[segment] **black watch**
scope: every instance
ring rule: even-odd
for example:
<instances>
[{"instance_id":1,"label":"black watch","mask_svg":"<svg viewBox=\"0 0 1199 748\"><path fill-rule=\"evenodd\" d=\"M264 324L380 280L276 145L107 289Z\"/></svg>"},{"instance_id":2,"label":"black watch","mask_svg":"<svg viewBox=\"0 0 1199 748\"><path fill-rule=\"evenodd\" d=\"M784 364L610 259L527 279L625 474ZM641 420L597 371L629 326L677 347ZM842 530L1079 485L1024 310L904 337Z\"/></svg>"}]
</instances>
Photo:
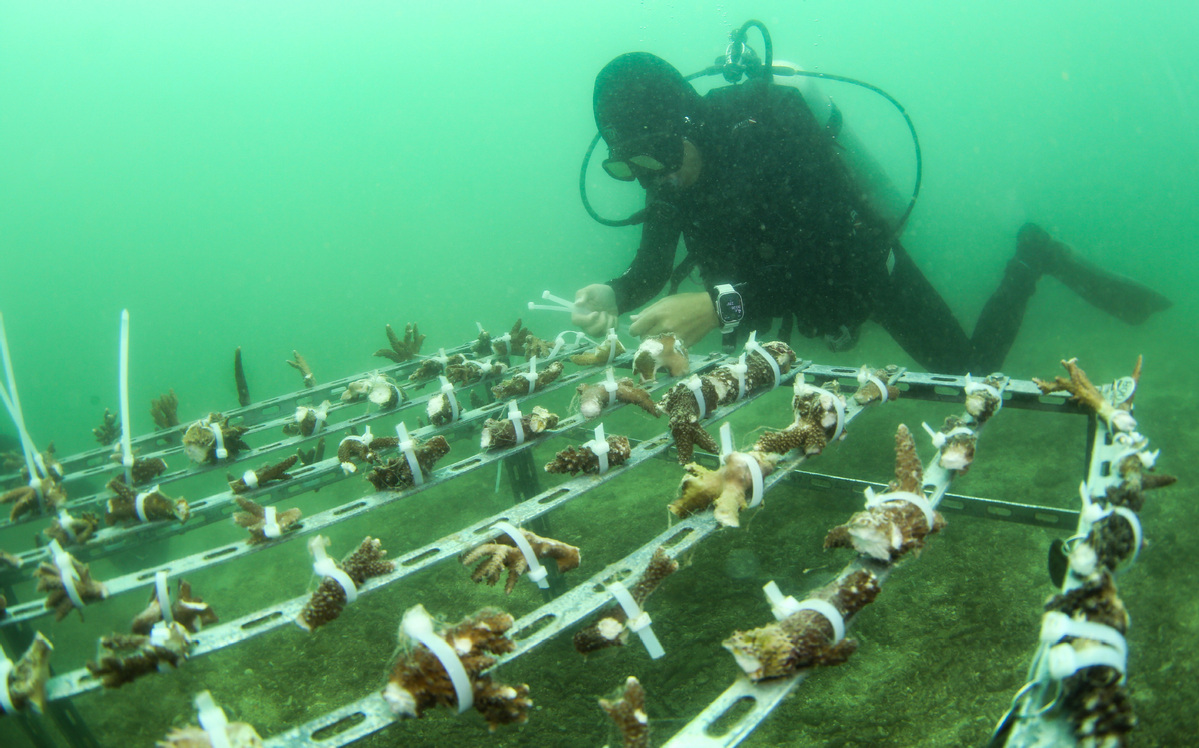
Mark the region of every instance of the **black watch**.
<instances>
[{"instance_id":1,"label":"black watch","mask_svg":"<svg viewBox=\"0 0 1199 748\"><path fill-rule=\"evenodd\" d=\"M735 290L731 284L721 284L715 286L712 293L716 313L721 329L722 334L728 334L734 330L744 317L744 306L741 294Z\"/></svg>"}]
</instances>

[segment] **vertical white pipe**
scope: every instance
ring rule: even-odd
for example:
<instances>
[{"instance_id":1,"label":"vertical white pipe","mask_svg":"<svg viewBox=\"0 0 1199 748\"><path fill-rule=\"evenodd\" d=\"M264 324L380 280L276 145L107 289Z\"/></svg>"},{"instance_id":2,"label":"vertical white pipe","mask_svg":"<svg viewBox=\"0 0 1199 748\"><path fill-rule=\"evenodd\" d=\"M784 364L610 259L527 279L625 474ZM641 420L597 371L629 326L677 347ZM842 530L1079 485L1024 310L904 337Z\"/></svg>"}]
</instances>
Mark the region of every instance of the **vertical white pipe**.
<instances>
[{"instance_id":1,"label":"vertical white pipe","mask_svg":"<svg viewBox=\"0 0 1199 748\"><path fill-rule=\"evenodd\" d=\"M43 477L38 470L34 457L35 451L25 426L15 380L3 317L0 312L0 352L2 356L7 379L7 391L3 398L17 429L31 482Z\"/></svg>"},{"instance_id":2,"label":"vertical white pipe","mask_svg":"<svg viewBox=\"0 0 1199 748\"><path fill-rule=\"evenodd\" d=\"M122 443L122 462L125 473L125 481L127 485L132 485L131 469L133 464L133 459L131 447L131 433L129 403L128 370L129 338L129 313L127 309L123 309L121 315L119 364L120 407L121 411Z\"/></svg>"}]
</instances>

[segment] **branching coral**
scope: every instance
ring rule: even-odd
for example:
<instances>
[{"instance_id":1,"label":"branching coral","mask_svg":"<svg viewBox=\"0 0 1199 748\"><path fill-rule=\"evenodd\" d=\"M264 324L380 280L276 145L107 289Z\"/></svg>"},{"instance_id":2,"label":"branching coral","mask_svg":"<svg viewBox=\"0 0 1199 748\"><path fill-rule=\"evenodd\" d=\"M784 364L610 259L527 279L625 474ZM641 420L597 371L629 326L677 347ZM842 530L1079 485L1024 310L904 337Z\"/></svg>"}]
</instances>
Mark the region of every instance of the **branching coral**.
<instances>
[{"instance_id":1,"label":"branching coral","mask_svg":"<svg viewBox=\"0 0 1199 748\"><path fill-rule=\"evenodd\" d=\"M16 661L7 676L7 683L0 683L0 688L6 688L13 708L19 712L32 705L39 713L44 711L46 703L46 685L50 676L49 661L54 645L40 632L35 632L33 641L20 659Z\"/></svg>"},{"instance_id":2,"label":"branching coral","mask_svg":"<svg viewBox=\"0 0 1199 748\"><path fill-rule=\"evenodd\" d=\"M83 512L77 517L70 515L65 509L59 511L58 515L53 518L50 525L44 532L48 538L58 541L60 545L65 546L85 543L93 537L99 524L99 519L95 513L89 512Z\"/></svg>"},{"instance_id":3,"label":"branching coral","mask_svg":"<svg viewBox=\"0 0 1199 748\"><path fill-rule=\"evenodd\" d=\"M104 446L112 444L120 438L121 434L121 425L116 415L106 408L103 415L101 425L92 429L93 434L97 442Z\"/></svg>"},{"instance_id":4,"label":"branching coral","mask_svg":"<svg viewBox=\"0 0 1199 748\"><path fill-rule=\"evenodd\" d=\"M517 445L517 431L511 419L495 419L489 418L485 421L480 444L482 449L497 449ZM540 406L535 406L531 413L522 415L520 419L522 433L526 440L556 426L559 420L559 416Z\"/></svg>"},{"instance_id":5,"label":"branching coral","mask_svg":"<svg viewBox=\"0 0 1199 748\"><path fill-rule=\"evenodd\" d=\"M495 585L504 571L507 570L506 593L511 593L520 577L528 571L528 561L510 536L505 533L498 536L491 541L483 544L464 554L460 560L464 566L479 563L470 577L476 582L486 581L490 585ZM580 562L580 553L578 548L554 539L544 538L526 530L520 531L538 559L552 559L556 562L559 573L577 568Z\"/></svg>"},{"instance_id":6,"label":"branching coral","mask_svg":"<svg viewBox=\"0 0 1199 748\"><path fill-rule=\"evenodd\" d=\"M649 748L649 736L648 717L645 705L645 692L637 678L630 676L626 681L618 700L599 699L599 704L613 721L622 736L623 748Z\"/></svg>"},{"instance_id":7,"label":"branching coral","mask_svg":"<svg viewBox=\"0 0 1199 748\"><path fill-rule=\"evenodd\" d=\"M52 477L48 477L38 481L38 487L25 485L12 489L0 496L0 504L13 503L10 513L10 521L14 521L23 515L39 513L44 501L46 513L54 513L65 504L67 497L65 490L59 482Z\"/></svg>"},{"instance_id":8,"label":"branching coral","mask_svg":"<svg viewBox=\"0 0 1199 748\"><path fill-rule=\"evenodd\" d=\"M689 370L690 365L687 353L681 342L673 334L667 333L647 338L641 342L633 358L633 368L642 383L655 380L659 369L665 369L671 377L681 376Z\"/></svg>"},{"instance_id":9,"label":"branching coral","mask_svg":"<svg viewBox=\"0 0 1199 748\"><path fill-rule=\"evenodd\" d=\"M110 526L122 521L145 522L160 520L176 519L181 523L186 522L190 515L188 504L183 498L173 499L162 493L157 485L146 491L140 492L128 486L121 477L113 477L106 486L116 495L108 499L105 523Z\"/></svg>"},{"instance_id":10,"label":"branching coral","mask_svg":"<svg viewBox=\"0 0 1199 748\"><path fill-rule=\"evenodd\" d=\"M43 561L35 572L37 583L37 592L46 592L45 608L55 610L55 620L62 620L77 606L75 601L85 604L107 598L107 591L103 584L93 579L88 565L81 563L68 553L64 552L53 561ZM58 564L59 559L66 568L61 568ZM67 585L71 585L74 595L68 589Z\"/></svg>"},{"instance_id":11,"label":"branching coral","mask_svg":"<svg viewBox=\"0 0 1199 748\"><path fill-rule=\"evenodd\" d=\"M216 623L220 620L209 604L204 602L202 598L193 595L189 583L181 579L178 584L177 594L170 607L173 620L181 625L188 633L198 633L204 626ZM151 593L147 607L132 620L131 629L134 634L149 635L155 624L164 620L160 601L156 592Z\"/></svg>"},{"instance_id":12,"label":"branching coral","mask_svg":"<svg viewBox=\"0 0 1199 748\"><path fill-rule=\"evenodd\" d=\"M204 418L190 425L183 435L183 448L185 453L192 462L201 464L236 457L240 451L251 448L242 440L242 436L247 430L246 426L230 425L229 419L214 411Z\"/></svg>"},{"instance_id":13,"label":"branching coral","mask_svg":"<svg viewBox=\"0 0 1199 748\"><path fill-rule=\"evenodd\" d=\"M555 361L537 372L531 384L529 374L518 374L490 388L494 397L500 400L524 396L544 388L561 376L564 367L561 361Z\"/></svg>"},{"instance_id":14,"label":"branching coral","mask_svg":"<svg viewBox=\"0 0 1199 748\"><path fill-rule=\"evenodd\" d=\"M1132 401L1135 390L1135 383L1139 381L1143 359L1139 356L1131 377L1134 384L1133 390L1118 404L1113 404L1089 379L1086 374L1077 364L1077 358L1072 358L1061 362L1069 374L1069 379L1059 376L1051 382L1034 378L1034 383L1046 394L1059 391L1069 392L1073 399L1093 411L1115 431L1131 432L1136 430L1136 422L1131 413Z\"/></svg>"},{"instance_id":15,"label":"branching coral","mask_svg":"<svg viewBox=\"0 0 1199 748\"><path fill-rule=\"evenodd\" d=\"M605 382L591 384L579 384L575 390L580 414L587 419L596 418L612 398ZM615 381L616 385L614 396L616 401L636 405L656 418L660 416L661 412L649 393L630 378L625 377Z\"/></svg>"},{"instance_id":16,"label":"branching coral","mask_svg":"<svg viewBox=\"0 0 1199 748\"><path fill-rule=\"evenodd\" d=\"M301 374L303 383L306 388L311 388L315 386L316 380L310 366L306 360L298 351L293 349L293 359L284 361L290 366Z\"/></svg>"},{"instance_id":17,"label":"branching coral","mask_svg":"<svg viewBox=\"0 0 1199 748\"><path fill-rule=\"evenodd\" d=\"M165 636L129 634L114 634L100 638L97 660L84 663L92 676L100 679L105 688L118 688L142 676L161 671L166 666L176 667L188 657L192 644L188 632L176 621L165 628Z\"/></svg>"},{"instance_id":18,"label":"branching coral","mask_svg":"<svg viewBox=\"0 0 1199 748\"><path fill-rule=\"evenodd\" d=\"M572 640L577 651L584 654L613 646L622 646L628 638L627 615L621 605L615 605L603 611L595 623L576 632ZM655 551L645 571L629 591L630 595L640 608L644 609L645 600L654 592L664 579L679 569L678 563L667 554L663 548L659 547Z\"/></svg>"},{"instance_id":19,"label":"branching coral","mask_svg":"<svg viewBox=\"0 0 1199 748\"><path fill-rule=\"evenodd\" d=\"M714 471L692 462L685 466L687 474L681 482L676 500L669 505L668 510L677 517L685 517L713 506L715 518L722 526L739 527L739 512L748 505L747 497L752 494L753 479L748 460L756 461L762 476L770 475L778 459L777 455L756 451L746 453L732 452L725 457L720 468Z\"/></svg>"},{"instance_id":20,"label":"branching coral","mask_svg":"<svg viewBox=\"0 0 1199 748\"><path fill-rule=\"evenodd\" d=\"M179 420L177 415L178 399L172 387L167 394L163 394L151 401L151 414L154 422L159 429L166 429L179 425Z\"/></svg>"},{"instance_id":21,"label":"branching coral","mask_svg":"<svg viewBox=\"0 0 1199 748\"><path fill-rule=\"evenodd\" d=\"M239 407L248 407L252 402L244 369L242 360L241 347L239 346L235 349L234 364L234 369L235 387L238 394Z\"/></svg>"},{"instance_id":22,"label":"branching coral","mask_svg":"<svg viewBox=\"0 0 1199 748\"><path fill-rule=\"evenodd\" d=\"M401 363L415 358L419 352L425 336L420 334L416 323L408 323L405 327L405 334L402 340L395 333L390 324L386 325L386 333L391 349L381 349L375 352L374 356L386 358L396 363Z\"/></svg>"},{"instance_id":23,"label":"branching coral","mask_svg":"<svg viewBox=\"0 0 1199 748\"><path fill-rule=\"evenodd\" d=\"M235 500L244 511L233 513L234 522L250 532L248 543L253 544L265 542L277 538L292 528L302 516L301 509L295 508L276 512L274 507L265 507L243 496L234 496Z\"/></svg>"},{"instance_id":24,"label":"branching coral","mask_svg":"<svg viewBox=\"0 0 1199 748\"><path fill-rule=\"evenodd\" d=\"M257 470L248 471L240 478L234 478L228 475L230 490L236 494L244 493L257 488L269 482L290 480L292 476L287 472L299 459L298 455L293 455L273 465L267 465Z\"/></svg>"},{"instance_id":25,"label":"branching coral","mask_svg":"<svg viewBox=\"0 0 1199 748\"><path fill-rule=\"evenodd\" d=\"M412 468L405 454L398 457L389 459L375 467L366 477L378 491L388 490L400 491L415 485ZM444 436L437 435L423 441L413 440L413 452L422 474L422 481L431 477L435 464L450 451L450 446Z\"/></svg>"},{"instance_id":26,"label":"branching coral","mask_svg":"<svg viewBox=\"0 0 1199 748\"><path fill-rule=\"evenodd\" d=\"M432 634L444 640L458 656L470 682L474 708L480 712L493 729L499 725L524 722L532 702L528 699L528 685L511 686L495 682L483 672L496 662L496 656L513 651L516 645L504 635L513 625L512 615L493 609L484 609L449 627L441 627ZM430 708L458 705L458 698L443 663L424 645L405 639L408 648L395 665L382 696L397 716L419 717ZM404 614L429 617L420 605Z\"/></svg>"},{"instance_id":27,"label":"branching coral","mask_svg":"<svg viewBox=\"0 0 1199 748\"><path fill-rule=\"evenodd\" d=\"M554 460L544 466L545 472L576 475L580 472L589 473L598 473L600 469L600 460L589 444L578 447L570 446L557 453ZM628 438L620 435L611 435L606 437L608 447L606 456L608 468L622 464L627 461L631 453Z\"/></svg>"},{"instance_id":28,"label":"branching coral","mask_svg":"<svg viewBox=\"0 0 1199 748\"><path fill-rule=\"evenodd\" d=\"M833 625L822 615L812 610L803 609L781 620L753 630L736 632L723 643L749 678L754 681L790 676L806 668L818 665L834 665L844 663L856 649L857 643L849 639L834 641ZM858 570L832 581L811 596L829 602L846 620L875 599L881 588L875 575L867 570Z\"/></svg>"},{"instance_id":29,"label":"branching coral","mask_svg":"<svg viewBox=\"0 0 1199 748\"><path fill-rule=\"evenodd\" d=\"M296 619L296 624L307 631L311 631L338 618L348 601L348 592L334 576L325 576L311 596ZM389 573L394 570L394 563L385 559L387 551L382 548L380 540L367 536L357 548L336 565L354 585L356 591L367 579ZM309 540L309 547L318 559L324 556L323 550L330 542L328 538L319 535Z\"/></svg>"},{"instance_id":30,"label":"branching coral","mask_svg":"<svg viewBox=\"0 0 1199 748\"><path fill-rule=\"evenodd\" d=\"M795 416L793 423L781 431L766 431L759 439L755 449L783 455L796 448L804 455L813 455L821 453L829 441L837 436L838 429L844 426L844 399L835 388L825 389L806 384L801 373L794 380L792 406Z\"/></svg>"},{"instance_id":31,"label":"branching coral","mask_svg":"<svg viewBox=\"0 0 1199 748\"><path fill-rule=\"evenodd\" d=\"M382 450L397 447L399 441L398 437L377 437L372 434L368 425L363 435L352 435L344 437L339 444L337 455L343 471L348 474L356 471L356 462L365 462L373 464L380 462L382 458L377 454Z\"/></svg>"}]
</instances>

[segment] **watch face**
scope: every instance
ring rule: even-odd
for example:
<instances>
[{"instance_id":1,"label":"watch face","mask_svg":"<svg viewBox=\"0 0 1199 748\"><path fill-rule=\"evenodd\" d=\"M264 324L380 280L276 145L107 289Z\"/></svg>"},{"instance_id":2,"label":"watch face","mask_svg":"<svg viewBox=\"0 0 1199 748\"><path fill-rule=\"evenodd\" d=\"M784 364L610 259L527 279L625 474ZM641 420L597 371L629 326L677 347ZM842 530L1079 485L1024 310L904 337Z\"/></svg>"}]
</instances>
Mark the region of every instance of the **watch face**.
<instances>
[{"instance_id":1,"label":"watch face","mask_svg":"<svg viewBox=\"0 0 1199 748\"><path fill-rule=\"evenodd\" d=\"M721 294L717 301L717 311L720 318L723 323L729 323L738 322L744 317L743 301L739 293L734 292Z\"/></svg>"}]
</instances>

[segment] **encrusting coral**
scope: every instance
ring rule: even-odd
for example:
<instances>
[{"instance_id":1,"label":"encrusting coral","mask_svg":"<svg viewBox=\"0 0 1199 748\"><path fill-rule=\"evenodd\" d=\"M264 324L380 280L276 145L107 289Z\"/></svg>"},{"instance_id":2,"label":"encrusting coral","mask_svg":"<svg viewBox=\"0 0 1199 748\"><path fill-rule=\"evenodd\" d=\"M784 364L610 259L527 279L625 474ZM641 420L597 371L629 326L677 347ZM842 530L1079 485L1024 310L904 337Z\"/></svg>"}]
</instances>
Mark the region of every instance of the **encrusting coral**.
<instances>
[{"instance_id":1,"label":"encrusting coral","mask_svg":"<svg viewBox=\"0 0 1199 748\"><path fill-rule=\"evenodd\" d=\"M230 425L227 418L216 412L212 412L203 419L191 424L183 435L183 450L191 461L200 464L234 458L242 450L251 448L242 440L242 436L248 429L244 426ZM220 435L219 441L217 435L218 431Z\"/></svg>"},{"instance_id":2,"label":"encrusting coral","mask_svg":"<svg viewBox=\"0 0 1199 748\"><path fill-rule=\"evenodd\" d=\"M847 523L833 529L825 539L824 548L853 548L863 554L884 562L894 562L911 550L921 548L927 535L938 531L947 524L939 512L932 511L933 522L931 528L923 508L898 496L889 501L889 495L907 493L923 497L923 470L910 431L901 423L896 432L896 478L889 483L888 492L877 497L868 491L868 508L853 515Z\"/></svg>"},{"instance_id":3,"label":"encrusting coral","mask_svg":"<svg viewBox=\"0 0 1199 748\"><path fill-rule=\"evenodd\" d=\"M177 593L171 604L172 619L190 633L198 633L203 626L217 623L220 619L208 603L198 596L193 596L189 582L179 579ZM149 635L156 623L164 620L160 601L155 590L151 595L147 607L132 620L131 629L134 634Z\"/></svg>"},{"instance_id":4,"label":"encrusting coral","mask_svg":"<svg viewBox=\"0 0 1199 748\"><path fill-rule=\"evenodd\" d=\"M689 370L690 364L687 351L673 333L665 333L644 339L634 355L632 367L642 383L655 380L659 369L665 369L671 377L681 376Z\"/></svg>"},{"instance_id":5,"label":"encrusting coral","mask_svg":"<svg viewBox=\"0 0 1199 748\"><path fill-rule=\"evenodd\" d=\"M293 359L284 361L290 366L301 374L303 383L306 388L311 388L315 386L316 380L310 366L306 360L298 351L293 349Z\"/></svg>"},{"instance_id":6,"label":"encrusting coral","mask_svg":"<svg viewBox=\"0 0 1199 748\"><path fill-rule=\"evenodd\" d=\"M490 388L494 397L501 400L525 396L539 390L543 389L562 375L564 367L561 361L555 361L537 372L532 385L526 375L518 374Z\"/></svg>"},{"instance_id":7,"label":"encrusting coral","mask_svg":"<svg viewBox=\"0 0 1199 748\"><path fill-rule=\"evenodd\" d=\"M106 507L105 522L110 526L122 521L143 522L176 519L181 523L186 522L191 514L188 504L184 498L173 499L162 493L158 486L140 492L126 484L121 477L113 477L106 487L116 495L108 499Z\"/></svg>"},{"instance_id":8,"label":"encrusting coral","mask_svg":"<svg viewBox=\"0 0 1199 748\"><path fill-rule=\"evenodd\" d=\"M476 583L485 581L490 585L495 585L505 570L508 574L504 593L511 593L520 577L528 571L528 561L509 535L504 533L466 553L460 559L464 566L479 563L470 576ZM533 550L537 559L555 559L559 573L578 568L580 561L580 552L578 548L560 541L539 536L527 530L520 531Z\"/></svg>"},{"instance_id":9,"label":"encrusting coral","mask_svg":"<svg viewBox=\"0 0 1199 748\"><path fill-rule=\"evenodd\" d=\"M250 537L247 542L251 544L262 543L280 536L298 522L302 515L301 509L296 508L275 512L273 522L268 515L267 508L243 496L234 496L235 500L244 511L232 514L234 522L249 531Z\"/></svg>"},{"instance_id":10,"label":"encrusting coral","mask_svg":"<svg viewBox=\"0 0 1199 748\"><path fill-rule=\"evenodd\" d=\"M248 471L240 478L228 477L229 486L231 491L236 494L244 493L257 488L269 482L290 480L292 476L287 472L299 459L299 455L293 455L273 465L267 465L257 470Z\"/></svg>"},{"instance_id":11,"label":"encrusting coral","mask_svg":"<svg viewBox=\"0 0 1199 748\"><path fill-rule=\"evenodd\" d=\"M512 420L507 418L499 419L487 418L484 424L481 442L481 449L495 449L517 445L517 432ZM559 420L559 416L540 406L535 406L530 414L522 414L520 420L525 441L556 426Z\"/></svg>"},{"instance_id":12,"label":"encrusting coral","mask_svg":"<svg viewBox=\"0 0 1199 748\"><path fill-rule=\"evenodd\" d=\"M417 324L413 322L406 324L404 338L400 339L389 324L386 325L386 333L391 349L381 349L375 352L374 356L386 358L396 363L401 363L415 358L419 352L425 336L419 333Z\"/></svg>"},{"instance_id":13,"label":"encrusting coral","mask_svg":"<svg viewBox=\"0 0 1199 748\"><path fill-rule=\"evenodd\" d=\"M1139 355L1131 377L1134 386L1131 393L1119 404L1112 404L1090 380L1084 371L1077 365L1077 358L1072 358L1061 362L1069 374L1069 379L1059 376L1051 382L1035 378L1032 380L1044 394L1060 391L1067 391L1074 400L1089 408L1114 430L1126 432L1136 431L1136 422L1131 413L1132 401L1135 394L1135 384L1139 382L1142 366L1142 359Z\"/></svg>"},{"instance_id":14,"label":"encrusting coral","mask_svg":"<svg viewBox=\"0 0 1199 748\"><path fill-rule=\"evenodd\" d=\"M599 704L613 721L621 735L623 748L649 748L649 737L648 716L646 710L644 689L636 677L630 676L625 683L619 698L614 701L600 698Z\"/></svg>"},{"instance_id":15,"label":"encrusting coral","mask_svg":"<svg viewBox=\"0 0 1199 748\"><path fill-rule=\"evenodd\" d=\"M377 491L388 490L399 491L412 487L415 483L411 465L406 455L402 454L377 465L366 477ZM422 475L422 481L431 478L436 463L450 451L450 445L444 436L436 435L426 440L413 440L413 452Z\"/></svg>"},{"instance_id":16,"label":"encrusting coral","mask_svg":"<svg viewBox=\"0 0 1199 748\"><path fill-rule=\"evenodd\" d=\"M803 669L818 665L836 665L845 662L856 649L856 642L848 638L835 643L833 625L821 614L809 609L803 609L775 622L753 630L736 632L722 643L732 653L737 663L751 680L756 681L793 675ZM832 581L810 596L828 602L847 620L876 598L881 588L875 575L868 570L859 569Z\"/></svg>"},{"instance_id":17,"label":"encrusting coral","mask_svg":"<svg viewBox=\"0 0 1199 748\"><path fill-rule=\"evenodd\" d=\"M162 635L114 634L100 638L97 659L84 664L93 677L99 678L104 688L118 688L144 675L158 672L166 666L176 667L187 658L193 643L183 626L176 622L163 627Z\"/></svg>"},{"instance_id":18,"label":"encrusting coral","mask_svg":"<svg viewBox=\"0 0 1199 748\"><path fill-rule=\"evenodd\" d=\"M601 613L599 618L595 623L580 630L572 637L576 651L582 654L587 654L607 647L624 645L628 636L627 615L620 604L610 607ZM629 591L630 595L640 608L644 609L645 600L654 592L664 579L679 569L678 562L671 558L661 546L655 551L645 571Z\"/></svg>"},{"instance_id":19,"label":"encrusting coral","mask_svg":"<svg viewBox=\"0 0 1199 748\"><path fill-rule=\"evenodd\" d=\"M609 404L611 396L604 382L590 384L579 384L576 389L579 412L585 418L589 419L597 417L605 406ZM634 404L656 418L660 416L661 412L649 393L630 378L624 377L616 380L615 401Z\"/></svg>"},{"instance_id":20,"label":"encrusting coral","mask_svg":"<svg viewBox=\"0 0 1199 748\"><path fill-rule=\"evenodd\" d=\"M311 631L338 618L347 602L347 592L334 577L326 576L321 581L296 619L296 624L307 631ZM335 566L349 577L357 590L367 579L389 573L394 570L394 563L386 559L386 551L382 548L380 539L367 536L360 545ZM318 544L322 550L330 544L329 538L318 535L309 540L309 547L316 556L324 553L313 548Z\"/></svg>"},{"instance_id":21,"label":"encrusting coral","mask_svg":"<svg viewBox=\"0 0 1199 748\"><path fill-rule=\"evenodd\" d=\"M93 512L82 512L78 517L70 515L65 509L59 511L58 515L51 519L51 525L44 530L45 535L53 540L57 540L61 546L85 543L93 537L99 524L99 517Z\"/></svg>"},{"instance_id":22,"label":"encrusting coral","mask_svg":"<svg viewBox=\"0 0 1199 748\"><path fill-rule=\"evenodd\" d=\"M80 602L84 604L104 599L107 595L107 591L103 584L92 578L88 565L81 563L68 553L64 552L62 557L70 568L62 569L52 561L42 561L35 573L37 591L46 593L44 607L55 611L55 620L59 621L66 617L76 606L65 584L72 584Z\"/></svg>"},{"instance_id":23,"label":"encrusting coral","mask_svg":"<svg viewBox=\"0 0 1199 748\"><path fill-rule=\"evenodd\" d=\"M178 400L173 388L166 393L151 401L151 415L154 422L159 429L167 429L180 424L177 414Z\"/></svg>"},{"instance_id":24,"label":"encrusting coral","mask_svg":"<svg viewBox=\"0 0 1199 748\"><path fill-rule=\"evenodd\" d=\"M588 473L598 473L600 469L600 460L589 444L578 447L570 446L558 452L553 460L544 466L545 471L549 473L567 474L575 475L581 472ZM628 438L620 435L605 436L608 447L607 452L607 466L611 468L626 462L631 454Z\"/></svg>"},{"instance_id":25,"label":"encrusting coral","mask_svg":"<svg viewBox=\"0 0 1199 748\"><path fill-rule=\"evenodd\" d=\"M718 470L710 470L696 463L689 463L684 468L687 474L681 481L676 500L668 506L669 511L676 516L682 518L713 506L715 519L722 525L728 527L739 527L739 512L748 505L747 496L752 494L753 482L752 472L746 461L753 460L759 465L760 474L764 477L773 472L779 456L758 451L733 452L725 456Z\"/></svg>"},{"instance_id":26,"label":"encrusting coral","mask_svg":"<svg viewBox=\"0 0 1199 748\"><path fill-rule=\"evenodd\" d=\"M44 711L46 702L46 685L50 676L49 661L54 645L40 632L36 632L30 645L21 657L13 665L12 669L7 675L7 683L0 683L0 689L6 688L12 707L17 711L22 711L31 705L40 713Z\"/></svg>"},{"instance_id":27,"label":"encrusting coral","mask_svg":"<svg viewBox=\"0 0 1199 748\"><path fill-rule=\"evenodd\" d=\"M451 626L438 628L433 635L442 638L458 656L470 682L473 698L473 707L482 714L492 729L500 725L524 722L531 704L527 685L510 686L496 682L482 672L496 663L496 656L513 651L516 645L505 635L514 622L512 615L488 607ZM405 717L420 717L428 708L456 706L458 701L454 688L441 661L425 645L414 642L404 636L400 642L407 645L407 650L396 662L382 696L395 714ZM404 614L429 616L420 605Z\"/></svg>"}]
</instances>

